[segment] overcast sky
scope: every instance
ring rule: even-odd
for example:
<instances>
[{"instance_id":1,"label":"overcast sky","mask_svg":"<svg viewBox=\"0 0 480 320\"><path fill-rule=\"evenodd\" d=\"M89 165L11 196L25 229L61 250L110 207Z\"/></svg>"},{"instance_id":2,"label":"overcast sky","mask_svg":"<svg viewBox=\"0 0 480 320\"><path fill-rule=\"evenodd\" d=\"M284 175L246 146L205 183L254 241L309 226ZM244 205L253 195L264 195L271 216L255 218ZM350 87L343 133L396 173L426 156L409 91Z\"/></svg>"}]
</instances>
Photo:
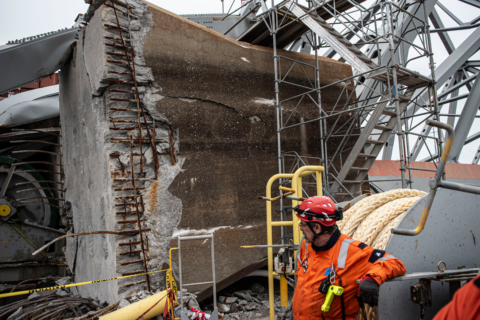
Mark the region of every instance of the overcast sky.
<instances>
[{"instance_id":1,"label":"overcast sky","mask_svg":"<svg viewBox=\"0 0 480 320\"><path fill-rule=\"evenodd\" d=\"M0 45L6 43L7 41L35 35L72 26L76 17L80 13L85 13L88 7L83 0L0 0ZM211 13L222 13L222 2L219 0L151 0L150 2L178 14ZM225 11L227 11L233 0L224 0ZM234 8L238 7L241 0L235 0ZM300 3L305 3L305 0L301 0Z\"/></svg>"},{"instance_id":2,"label":"overcast sky","mask_svg":"<svg viewBox=\"0 0 480 320\"><path fill-rule=\"evenodd\" d=\"M86 12L88 5L82 0L0 0L0 46L9 41L52 31L72 26L77 15ZM152 3L178 14L209 13L222 13L222 2L218 0L151 0ZM442 0L443 4L454 14L464 22L468 22L480 15L480 11L457 0ZM448 55L437 35L432 35L435 61L438 66ZM464 163L471 163L480 141L466 145L460 161ZM417 59L407 67L428 75L428 62ZM452 40L456 47L469 36L472 30L452 32ZM453 19L447 16L442 10L438 10L446 27L452 27L457 26ZM225 12L230 6L233 0L225 0ZM480 119L476 119L473 128L480 128ZM463 107L465 100L460 100L458 106L459 112ZM235 0L233 8L238 7L241 0ZM363 5L368 6L374 0L367 0ZM445 107L442 113L447 113L448 107ZM395 151L394 158L398 157L398 151ZM459 94L467 93L465 88ZM305 0L299 0L303 5ZM275 0L276 4L281 0ZM447 120L443 117L442 122ZM270 4L271 0L266 1Z\"/></svg>"}]
</instances>

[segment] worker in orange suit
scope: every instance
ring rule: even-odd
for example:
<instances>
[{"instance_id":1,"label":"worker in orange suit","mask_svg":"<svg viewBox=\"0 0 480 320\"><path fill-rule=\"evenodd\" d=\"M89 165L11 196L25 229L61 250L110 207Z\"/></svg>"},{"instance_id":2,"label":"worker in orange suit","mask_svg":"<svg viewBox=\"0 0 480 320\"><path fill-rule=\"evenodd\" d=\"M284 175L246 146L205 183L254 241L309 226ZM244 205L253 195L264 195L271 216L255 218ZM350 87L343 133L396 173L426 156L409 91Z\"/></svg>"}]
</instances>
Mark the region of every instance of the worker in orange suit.
<instances>
[{"instance_id":1,"label":"worker in orange suit","mask_svg":"<svg viewBox=\"0 0 480 320\"><path fill-rule=\"evenodd\" d=\"M451 302L449 303L440 310L434 318L434 320L472 320L480 318L480 275L479 275L470 281L456 292Z\"/></svg>"},{"instance_id":2,"label":"worker in orange suit","mask_svg":"<svg viewBox=\"0 0 480 320\"><path fill-rule=\"evenodd\" d=\"M354 240L339 231L335 221L343 219L343 213L329 197L321 196L315 196L307 199L294 209L300 221L300 227L304 235L305 240L301 242L299 253L297 257L296 286L292 303L293 320L328 320L333 319L356 320L361 306L364 303L374 306L378 305L379 286L388 279L403 275L407 272L404 264L398 259L382 250L375 249L359 241ZM326 298L326 292L330 286L339 286L343 288L343 294L334 297L328 312L321 310ZM360 278L361 282L357 283Z\"/></svg>"}]
</instances>

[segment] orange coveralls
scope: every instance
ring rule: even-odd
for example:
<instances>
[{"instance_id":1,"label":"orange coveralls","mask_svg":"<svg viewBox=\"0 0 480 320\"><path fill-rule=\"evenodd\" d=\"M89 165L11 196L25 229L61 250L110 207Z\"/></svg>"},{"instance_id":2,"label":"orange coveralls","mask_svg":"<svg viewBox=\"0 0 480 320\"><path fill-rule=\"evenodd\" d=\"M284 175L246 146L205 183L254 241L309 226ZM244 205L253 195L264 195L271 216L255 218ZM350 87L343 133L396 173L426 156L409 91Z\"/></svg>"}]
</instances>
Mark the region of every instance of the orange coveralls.
<instances>
[{"instance_id":1,"label":"orange coveralls","mask_svg":"<svg viewBox=\"0 0 480 320\"><path fill-rule=\"evenodd\" d=\"M434 319L435 320L472 320L480 318L480 275L470 281L456 292L451 302L449 303L438 312Z\"/></svg>"},{"instance_id":2,"label":"orange coveralls","mask_svg":"<svg viewBox=\"0 0 480 320\"><path fill-rule=\"evenodd\" d=\"M333 265L337 274L334 285L341 286L345 289L343 294L346 320L356 320L360 308L356 296L359 285L356 281L367 275L371 277L380 285L388 279L403 275L407 272L404 264L399 260L381 250L374 249L359 241L354 240L343 234L337 229L324 247L314 248L309 243L305 254L305 240L301 243L297 266L296 277L297 281L292 304L294 320L319 320L342 319L341 296L335 296L328 312L322 313L321 308L325 300L326 296L318 290L322 281L328 277Z\"/></svg>"}]
</instances>

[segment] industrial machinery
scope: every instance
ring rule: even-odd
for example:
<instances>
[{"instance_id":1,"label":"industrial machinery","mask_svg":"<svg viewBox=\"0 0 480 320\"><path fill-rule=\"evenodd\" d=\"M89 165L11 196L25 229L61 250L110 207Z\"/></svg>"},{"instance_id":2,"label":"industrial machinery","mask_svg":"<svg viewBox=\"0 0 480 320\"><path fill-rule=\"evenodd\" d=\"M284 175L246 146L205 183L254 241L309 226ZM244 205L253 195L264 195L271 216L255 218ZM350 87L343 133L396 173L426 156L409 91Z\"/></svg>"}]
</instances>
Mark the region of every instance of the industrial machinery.
<instances>
[{"instance_id":1,"label":"industrial machinery","mask_svg":"<svg viewBox=\"0 0 480 320\"><path fill-rule=\"evenodd\" d=\"M410 319L414 318L431 319L449 301L456 290L461 286L462 282L474 278L480 271L480 249L476 244L476 235L480 229L480 222L478 218L478 207L480 203L480 187L469 186L442 180L446 160L454 138L454 131L449 125L434 121L428 121L427 125L447 130L448 134L446 145L436 172L430 183L430 192L422 197L414 197L413 206L384 227L387 241L384 250L400 259L407 267L407 275L389 280L381 286L377 319ZM272 204L281 198L292 200L292 207L302 200L303 189L302 178L312 175L316 181L317 195L322 195L321 174L323 167L305 166L300 168L293 174L278 174L272 177L267 184L266 197L258 197L267 200L267 245L245 247L268 247L269 272L270 320L275 320L273 300L273 277L281 274L281 303L284 311L289 307L287 277L295 274L286 268L284 273L279 272L278 261L290 251L299 250L290 244L280 245L273 245L272 227L286 227L290 230L293 243L297 246L301 243L297 217L293 214L290 220L272 221ZM280 187L280 190L289 191L276 197L271 197L272 184L280 178L284 179L283 185L291 184L291 188ZM363 196L348 203L339 204L348 213L349 208L360 200L367 199ZM281 247L275 256L272 250L276 247ZM413 304L418 304L420 308L412 308ZM388 213L380 210L379 215ZM284 313L276 316L284 317Z\"/></svg>"},{"instance_id":2,"label":"industrial machinery","mask_svg":"<svg viewBox=\"0 0 480 320\"><path fill-rule=\"evenodd\" d=\"M0 239L2 247L0 254L0 281L12 282L52 275L62 275L66 273L65 265L62 261L63 254L61 242L49 247L44 254L32 257L31 253L51 240L67 232L63 229L60 212L64 211L62 183L63 175L59 151L59 138L58 129L40 128L27 130L19 129L0 135L1 143L3 147L0 157Z\"/></svg>"}]
</instances>

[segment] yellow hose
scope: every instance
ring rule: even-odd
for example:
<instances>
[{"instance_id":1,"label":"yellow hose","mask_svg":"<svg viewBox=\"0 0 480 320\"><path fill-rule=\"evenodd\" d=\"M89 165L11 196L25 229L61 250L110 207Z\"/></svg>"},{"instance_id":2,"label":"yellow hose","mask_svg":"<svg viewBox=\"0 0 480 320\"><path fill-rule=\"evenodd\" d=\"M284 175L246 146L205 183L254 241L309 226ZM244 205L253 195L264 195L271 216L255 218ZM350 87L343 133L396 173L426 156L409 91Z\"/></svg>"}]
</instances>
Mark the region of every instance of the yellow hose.
<instances>
[{"instance_id":1,"label":"yellow hose","mask_svg":"<svg viewBox=\"0 0 480 320\"><path fill-rule=\"evenodd\" d=\"M166 296L168 291L166 290L156 294L122 308L115 311L106 315L99 317L100 320L135 320L139 317L160 300L160 302L146 314L141 319L150 319L159 315L163 313L166 302L167 297ZM179 304L174 300L174 308Z\"/></svg>"},{"instance_id":2,"label":"yellow hose","mask_svg":"<svg viewBox=\"0 0 480 320\"><path fill-rule=\"evenodd\" d=\"M343 233L376 249L385 250L391 231L400 221L408 209L423 196L426 195L426 192L412 189L397 189L386 192L373 195L362 200L357 203L344 213L344 219L338 223L339 229ZM376 320L375 309L365 305L366 319L361 312L360 320Z\"/></svg>"}]
</instances>

